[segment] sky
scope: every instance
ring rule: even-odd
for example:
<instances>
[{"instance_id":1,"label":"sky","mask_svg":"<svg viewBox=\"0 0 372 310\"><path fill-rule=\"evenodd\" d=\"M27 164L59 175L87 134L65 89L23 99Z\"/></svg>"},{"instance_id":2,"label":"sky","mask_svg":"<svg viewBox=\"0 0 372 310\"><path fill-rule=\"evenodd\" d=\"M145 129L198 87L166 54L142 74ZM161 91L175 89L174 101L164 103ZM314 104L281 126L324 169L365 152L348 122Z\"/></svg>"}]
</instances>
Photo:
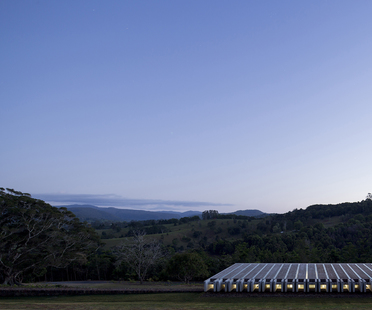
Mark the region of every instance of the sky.
<instances>
[{"instance_id":1,"label":"sky","mask_svg":"<svg viewBox=\"0 0 372 310\"><path fill-rule=\"evenodd\" d=\"M0 186L29 193L54 205L79 203L147 210L201 211L211 209L226 212L248 209L282 213L316 204L331 204L363 200L372 189L372 17L372 0L276 1L165 0L159 1L100 1L0 0Z\"/></svg>"}]
</instances>

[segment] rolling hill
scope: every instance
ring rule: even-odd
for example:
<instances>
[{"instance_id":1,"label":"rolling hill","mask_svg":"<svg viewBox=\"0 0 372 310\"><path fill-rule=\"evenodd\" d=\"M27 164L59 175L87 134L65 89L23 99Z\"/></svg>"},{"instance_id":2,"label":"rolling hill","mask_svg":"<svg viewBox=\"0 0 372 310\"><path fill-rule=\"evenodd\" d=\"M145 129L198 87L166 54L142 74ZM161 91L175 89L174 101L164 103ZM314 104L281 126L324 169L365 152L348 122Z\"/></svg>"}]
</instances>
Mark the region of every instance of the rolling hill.
<instances>
[{"instance_id":1,"label":"rolling hill","mask_svg":"<svg viewBox=\"0 0 372 310\"><path fill-rule=\"evenodd\" d=\"M174 218L179 219L184 217L201 216L202 213L198 211L188 211L184 212L166 211L149 211L129 209L121 209L112 207L106 208L99 207L92 205L74 205L70 205L62 206L71 211L81 220L90 222L91 221L99 220L118 221L136 221L151 220L170 219ZM261 217L267 215L261 211L257 210L240 210L235 212L224 214L232 214L250 216L257 217Z\"/></svg>"}]
</instances>

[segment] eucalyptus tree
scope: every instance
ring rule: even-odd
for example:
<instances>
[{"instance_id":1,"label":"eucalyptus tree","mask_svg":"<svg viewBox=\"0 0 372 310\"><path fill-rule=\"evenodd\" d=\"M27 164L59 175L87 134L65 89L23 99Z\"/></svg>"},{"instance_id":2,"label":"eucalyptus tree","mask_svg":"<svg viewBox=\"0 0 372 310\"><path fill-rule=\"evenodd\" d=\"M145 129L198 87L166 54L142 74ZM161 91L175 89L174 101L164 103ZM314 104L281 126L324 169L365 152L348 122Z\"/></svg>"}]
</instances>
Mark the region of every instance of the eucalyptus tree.
<instances>
[{"instance_id":1,"label":"eucalyptus tree","mask_svg":"<svg viewBox=\"0 0 372 310\"><path fill-rule=\"evenodd\" d=\"M147 238L145 231L135 230L137 231L133 231L133 237L127 239L119 246L114 249L114 251L118 258L118 263L125 262L135 271L142 285L145 279L150 266L154 265L163 255L163 251L160 243L156 240Z\"/></svg>"},{"instance_id":2,"label":"eucalyptus tree","mask_svg":"<svg viewBox=\"0 0 372 310\"><path fill-rule=\"evenodd\" d=\"M29 273L39 274L49 266L64 268L72 262L77 260L82 262L86 260L87 256L98 248L100 244L99 238L95 231L78 220L73 213L64 208L53 207L41 200L35 199L30 195L8 189L0 188L0 276L4 284L20 284L24 274Z\"/></svg>"}]
</instances>

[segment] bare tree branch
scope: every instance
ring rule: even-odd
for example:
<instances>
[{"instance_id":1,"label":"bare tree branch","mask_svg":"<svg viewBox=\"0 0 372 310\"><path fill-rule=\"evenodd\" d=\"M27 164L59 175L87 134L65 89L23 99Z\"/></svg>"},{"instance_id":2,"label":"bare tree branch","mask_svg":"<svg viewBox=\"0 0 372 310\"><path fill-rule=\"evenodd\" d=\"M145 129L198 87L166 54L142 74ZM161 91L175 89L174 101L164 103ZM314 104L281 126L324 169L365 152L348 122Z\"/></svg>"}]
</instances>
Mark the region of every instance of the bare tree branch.
<instances>
[{"instance_id":1,"label":"bare tree branch","mask_svg":"<svg viewBox=\"0 0 372 310\"><path fill-rule=\"evenodd\" d=\"M133 237L124 242L114 250L118 258L118 262L120 263L123 261L127 263L136 273L139 278L141 285L146 278L149 267L153 265L163 256L163 252L160 243L154 240L150 240L145 237L146 233L143 231L134 231Z\"/></svg>"}]
</instances>

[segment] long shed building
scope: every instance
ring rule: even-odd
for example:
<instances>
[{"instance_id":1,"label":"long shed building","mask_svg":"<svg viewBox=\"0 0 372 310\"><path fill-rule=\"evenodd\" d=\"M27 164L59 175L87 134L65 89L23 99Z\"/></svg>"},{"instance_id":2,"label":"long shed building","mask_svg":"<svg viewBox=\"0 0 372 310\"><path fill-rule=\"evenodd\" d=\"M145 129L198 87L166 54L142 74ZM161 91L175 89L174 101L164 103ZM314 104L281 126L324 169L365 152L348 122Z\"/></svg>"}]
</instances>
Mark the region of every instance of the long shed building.
<instances>
[{"instance_id":1,"label":"long shed building","mask_svg":"<svg viewBox=\"0 0 372 310\"><path fill-rule=\"evenodd\" d=\"M368 263L333 263L335 264L327 263L276 263L237 263L204 281L204 291L225 292L305 292L348 292L352 293L357 292L361 293L372 292L372 264Z\"/></svg>"}]
</instances>

